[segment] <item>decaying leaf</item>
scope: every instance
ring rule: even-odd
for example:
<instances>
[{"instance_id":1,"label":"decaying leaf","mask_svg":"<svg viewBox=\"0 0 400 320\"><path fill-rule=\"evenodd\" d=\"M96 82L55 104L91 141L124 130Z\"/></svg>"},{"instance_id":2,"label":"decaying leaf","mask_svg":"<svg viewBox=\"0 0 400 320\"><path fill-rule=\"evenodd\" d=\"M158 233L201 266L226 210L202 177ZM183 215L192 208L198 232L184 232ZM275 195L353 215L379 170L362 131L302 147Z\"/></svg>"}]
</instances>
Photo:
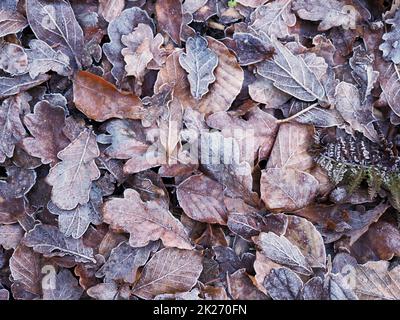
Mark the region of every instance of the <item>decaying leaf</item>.
<instances>
[{"instance_id":1,"label":"decaying leaf","mask_svg":"<svg viewBox=\"0 0 400 320\"><path fill-rule=\"evenodd\" d=\"M177 197L180 205L188 216L194 220L209 223L226 224L227 215L227 211L223 202L224 193L222 185L202 174L202 175L191 176L180 184L177 189Z\"/></svg>"},{"instance_id":2,"label":"decaying leaf","mask_svg":"<svg viewBox=\"0 0 400 320\"><path fill-rule=\"evenodd\" d=\"M112 84L100 77L85 71L80 71L75 75L74 82L74 102L77 108L90 118L97 121L104 121L111 118L119 118L140 119L144 117L145 111L139 98L132 93L120 91Z\"/></svg>"},{"instance_id":3,"label":"decaying leaf","mask_svg":"<svg viewBox=\"0 0 400 320\"><path fill-rule=\"evenodd\" d=\"M276 140L267 164L266 170L262 172L261 181L261 197L268 209L279 210L295 210L303 207L312 201L317 192L318 184L318 180L311 175L309 171L313 164L312 158L308 153L308 144L312 135L312 128L306 126L295 124L284 124L280 126ZM303 188L297 188L300 184Z\"/></svg>"},{"instance_id":4,"label":"decaying leaf","mask_svg":"<svg viewBox=\"0 0 400 320\"><path fill-rule=\"evenodd\" d=\"M89 194L92 182L100 177L100 173L94 160L100 154L94 134L89 130L85 130L73 141L65 148L58 153L58 157L61 161L51 168L46 180L52 187L51 198L54 203L60 208L66 210L70 210L74 208L79 204L86 204L89 200Z\"/></svg>"},{"instance_id":5,"label":"decaying leaf","mask_svg":"<svg viewBox=\"0 0 400 320\"><path fill-rule=\"evenodd\" d=\"M82 296L83 290L79 285L77 280L70 271L66 269L62 269L62 270L58 272L55 276L54 283L54 288L51 287L43 289L43 300L77 300Z\"/></svg>"},{"instance_id":6,"label":"decaying leaf","mask_svg":"<svg viewBox=\"0 0 400 320\"><path fill-rule=\"evenodd\" d=\"M31 230L27 233L24 239L24 244L29 247L33 248L34 251L43 254L44 256L51 257L57 256L61 257L68 256L73 256L77 262L81 262L86 263L90 262L97 263L94 258L92 249L84 245L81 239L75 239L67 237L59 231L57 227L49 225L38 224Z\"/></svg>"},{"instance_id":7,"label":"decaying leaf","mask_svg":"<svg viewBox=\"0 0 400 320\"><path fill-rule=\"evenodd\" d=\"M76 67L80 68L81 64L81 58L83 51L83 31L76 19L74 12L68 1L64 0L60 0L56 4L52 1L46 0L27 0L27 16L30 26L38 39L44 41L49 45L58 47L60 51L61 51L68 56L72 65Z\"/></svg>"},{"instance_id":8,"label":"decaying leaf","mask_svg":"<svg viewBox=\"0 0 400 320\"><path fill-rule=\"evenodd\" d=\"M299 17L306 20L317 21L321 21L318 27L319 31L324 31L334 27L340 26L346 29L355 29L357 20L360 16L359 12L357 11L355 7L336 0L325 1L323 0L294 0L292 9L296 11Z\"/></svg>"},{"instance_id":9,"label":"decaying leaf","mask_svg":"<svg viewBox=\"0 0 400 320\"><path fill-rule=\"evenodd\" d=\"M45 82L49 80L50 76L46 74L42 74L33 79L31 78L29 74L18 75L20 76L10 77L0 77L0 98L3 98L19 94L41 84L41 83Z\"/></svg>"},{"instance_id":10,"label":"decaying leaf","mask_svg":"<svg viewBox=\"0 0 400 320\"><path fill-rule=\"evenodd\" d=\"M398 29L400 25L400 11L397 9L395 16L391 19L387 19L385 22L392 25L392 31L385 33L381 38L385 41L378 48L383 51L383 55L387 60L391 60L395 64L400 64L400 50L398 46L398 42L400 39L400 34Z\"/></svg>"},{"instance_id":11,"label":"decaying leaf","mask_svg":"<svg viewBox=\"0 0 400 320\"><path fill-rule=\"evenodd\" d=\"M103 210L103 217L105 222L110 224L112 228L126 231L131 234L129 242L132 247L141 247L146 245L151 241L161 239L166 247L175 247L183 249L191 249L192 247L184 229L182 224L165 208L155 201L143 202L140 198L139 193L132 189L126 189L124 193L124 198L114 198L105 203Z\"/></svg>"},{"instance_id":12,"label":"decaying leaf","mask_svg":"<svg viewBox=\"0 0 400 320\"><path fill-rule=\"evenodd\" d=\"M3 37L9 34L13 34L18 32L24 29L28 24L26 19L21 13L10 10L6 10L5 8L1 8L0 11L0 37Z\"/></svg>"},{"instance_id":13,"label":"decaying leaf","mask_svg":"<svg viewBox=\"0 0 400 320\"><path fill-rule=\"evenodd\" d=\"M303 283L299 276L294 272L287 268L280 268L278 269L272 269L271 273L265 278L264 285L266 288L269 295L275 300L299 300L301 292L303 287Z\"/></svg>"},{"instance_id":14,"label":"decaying leaf","mask_svg":"<svg viewBox=\"0 0 400 320\"><path fill-rule=\"evenodd\" d=\"M266 61L258 64L257 71L261 76L273 81L275 87L282 91L299 99L305 101L323 100L325 96L325 90L317 76L314 72L301 56L295 55L286 47L276 40L273 40L274 47L276 51L273 61Z\"/></svg>"},{"instance_id":15,"label":"decaying leaf","mask_svg":"<svg viewBox=\"0 0 400 320\"><path fill-rule=\"evenodd\" d=\"M157 295L163 293L176 293L189 291L196 283L199 276L203 268L202 265L202 258L200 254L194 251L184 250L173 248L164 248L155 254L145 266L140 279L133 289L133 294L145 299L153 298ZM169 263L165 263L168 261L172 261Z\"/></svg>"},{"instance_id":16,"label":"decaying leaf","mask_svg":"<svg viewBox=\"0 0 400 320\"><path fill-rule=\"evenodd\" d=\"M55 51L50 45L43 41L34 39L29 42L30 50L26 50L29 62L29 73L32 78L36 78L40 74L45 73L51 70L63 76L67 76L71 75L72 71L70 64L70 58L60 50Z\"/></svg>"},{"instance_id":17,"label":"decaying leaf","mask_svg":"<svg viewBox=\"0 0 400 320\"><path fill-rule=\"evenodd\" d=\"M46 164L50 163L54 165L58 160L57 156L58 152L65 148L70 142L64 134L62 130L65 122L65 110L61 107L52 105L47 101L41 101L35 105L33 113L25 115L24 119L24 123L33 137L24 138L22 142L23 148L31 155L41 159L42 163Z\"/></svg>"}]
</instances>

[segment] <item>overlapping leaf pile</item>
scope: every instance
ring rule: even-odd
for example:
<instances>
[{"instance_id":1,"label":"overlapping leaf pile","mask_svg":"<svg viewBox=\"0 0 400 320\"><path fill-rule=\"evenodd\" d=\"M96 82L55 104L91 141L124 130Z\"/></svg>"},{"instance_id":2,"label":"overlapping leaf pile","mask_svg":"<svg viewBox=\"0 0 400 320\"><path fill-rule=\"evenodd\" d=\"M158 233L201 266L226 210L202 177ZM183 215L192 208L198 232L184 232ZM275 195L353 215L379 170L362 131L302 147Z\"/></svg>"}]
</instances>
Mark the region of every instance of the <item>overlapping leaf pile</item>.
<instances>
[{"instance_id":1,"label":"overlapping leaf pile","mask_svg":"<svg viewBox=\"0 0 400 320\"><path fill-rule=\"evenodd\" d=\"M397 220L400 162L398 155L400 114L400 2L357 0L233 0L99 0L4 0L0 2L0 163L0 299L400 299L400 236ZM315 162L315 142L321 147L327 138L333 147L323 154L334 159L350 159L345 165L333 160L322 168ZM388 142L383 149L394 163L390 168L364 146ZM356 180L348 188L343 168ZM348 149L340 148L349 137L354 140ZM371 177L386 179L388 171L392 180L375 182Z\"/></svg>"}]
</instances>

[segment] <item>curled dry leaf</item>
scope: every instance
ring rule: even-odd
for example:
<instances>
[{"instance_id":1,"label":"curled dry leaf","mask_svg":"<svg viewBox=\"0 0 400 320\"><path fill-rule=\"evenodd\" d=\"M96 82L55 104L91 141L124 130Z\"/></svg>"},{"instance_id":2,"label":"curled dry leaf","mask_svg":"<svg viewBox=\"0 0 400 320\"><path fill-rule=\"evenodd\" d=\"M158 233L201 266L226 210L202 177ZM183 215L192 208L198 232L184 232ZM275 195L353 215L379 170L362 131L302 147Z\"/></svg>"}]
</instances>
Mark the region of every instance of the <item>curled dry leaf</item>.
<instances>
[{"instance_id":1,"label":"curled dry leaf","mask_svg":"<svg viewBox=\"0 0 400 320\"><path fill-rule=\"evenodd\" d=\"M75 75L73 83L74 97L74 102L77 108L87 116L96 121L104 121L111 118L118 118L139 119L143 118L146 111L142 106L141 100L134 94L127 92L120 91L112 84L106 81L101 77L85 71L80 71Z\"/></svg>"},{"instance_id":2,"label":"curled dry leaf","mask_svg":"<svg viewBox=\"0 0 400 320\"><path fill-rule=\"evenodd\" d=\"M299 209L304 207L312 201L317 192L319 183L309 172L313 164L312 158L308 153L309 143L313 133L311 128L306 126L295 124L282 124L279 129L277 138L268 161L266 170L263 170L261 178L261 197L268 209L275 210L285 210L289 211ZM297 187L302 184L302 188Z\"/></svg>"},{"instance_id":3,"label":"curled dry leaf","mask_svg":"<svg viewBox=\"0 0 400 320\"><path fill-rule=\"evenodd\" d=\"M155 254L145 266L140 279L133 289L133 294L145 299L150 299L162 293L176 293L189 291L196 284L201 272L203 268L201 255L197 251L184 250L173 248L164 248ZM170 261L170 263L165 262Z\"/></svg>"},{"instance_id":4,"label":"curled dry leaf","mask_svg":"<svg viewBox=\"0 0 400 320\"><path fill-rule=\"evenodd\" d=\"M226 224L227 216L227 211L223 201L224 195L223 186L217 182L209 178L203 174L199 175L191 176L180 184L177 189L177 197L180 205L186 214L191 218L197 221L208 223Z\"/></svg>"},{"instance_id":5,"label":"curled dry leaf","mask_svg":"<svg viewBox=\"0 0 400 320\"><path fill-rule=\"evenodd\" d=\"M58 153L58 158L63 161L58 163L50 169L49 174L46 179L47 183L52 186L51 199L59 208L66 210L74 209L79 204L84 204L88 202L91 185L93 180L97 180L100 176L100 172L94 160L98 157L100 153L96 141L95 135L90 130L86 129L73 141L64 149Z\"/></svg>"},{"instance_id":6,"label":"curled dry leaf","mask_svg":"<svg viewBox=\"0 0 400 320\"><path fill-rule=\"evenodd\" d=\"M43 164L54 164L59 161L57 157L58 152L65 148L69 144L69 140L64 134L62 130L65 122L65 110L61 107L52 105L47 101L40 101L35 105L33 113L25 115L24 119L24 123L33 137L27 137L23 139L22 144L23 148L32 156L40 158Z\"/></svg>"},{"instance_id":7,"label":"curled dry leaf","mask_svg":"<svg viewBox=\"0 0 400 320\"><path fill-rule=\"evenodd\" d=\"M124 198L113 198L105 203L103 210L103 218L106 223L110 224L112 228L119 230L123 230L131 234L129 242L132 247L141 247L146 245L151 241L161 239L164 245L170 247L175 247L183 249L191 249L192 247L183 226L165 207L161 206L158 202L154 201L143 202L140 198L139 193L132 189L126 189L124 193Z\"/></svg>"},{"instance_id":8,"label":"curled dry leaf","mask_svg":"<svg viewBox=\"0 0 400 320\"><path fill-rule=\"evenodd\" d=\"M318 30L323 31L327 30L333 27L341 26L345 29L355 29L357 20L360 18L360 14L355 7L337 0L323 1L325 0L294 0L292 8L296 11L299 17L306 20L317 21L321 21L318 27Z\"/></svg>"},{"instance_id":9,"label":"curled dry leaf","mask_svg":"<svg viewBox=\"0 0 400 320\"><path fill-rule=\"evenodd\" d=\"M37 38L45 42L52 47L54 46L68 56L73 67L81 68L81 59L83 51L83 32L76 18L72 8L68 1L64 0L60 0L56 4L52 1L46 0L27 0L26 6L27 8L27 16L29 24Z\"/></svg>"},{"instance_id":10,"label":"curled dry leaf","mask_svg":"<svg viewBox=\"0 0 400 320\"><path fill-rule=\"evenodd\" d=\"M121 41L121 37L130 33L141 23L146 24L153 27L153 22L145 11L137 7L133 7L123 11L118 17L111 21L108 27L108 34L111 42L103 44L103 51L113 66L111 72L118 85L121 85L122 80L125 75L125 63L121 51L123 49L123 45Z\"/></svg>"}]
</instances>

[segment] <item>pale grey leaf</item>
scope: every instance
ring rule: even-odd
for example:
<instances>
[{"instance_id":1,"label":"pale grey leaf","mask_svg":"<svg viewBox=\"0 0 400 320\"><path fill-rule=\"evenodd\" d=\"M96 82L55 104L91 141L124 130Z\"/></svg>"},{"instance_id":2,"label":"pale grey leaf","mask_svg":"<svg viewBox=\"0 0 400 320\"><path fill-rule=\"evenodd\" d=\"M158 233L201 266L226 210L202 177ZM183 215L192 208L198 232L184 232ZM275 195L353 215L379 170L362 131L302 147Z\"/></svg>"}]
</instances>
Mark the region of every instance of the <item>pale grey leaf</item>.
<instances>
[{"instance_id":1,"label":"pale grey leaf","mask_svg":"<svg viewBox=\"0 0 400 320\"><path fill-rule=\"evenodd\" d=\"M32 30L38 39L43 41L52 47L56 47L69 57L71 63L74 68L80 68L84 42L83 41L83 32L68 1L64 0L60 0L56 2L49 0L27 0L26 4L28 21Z\"/></svg>"},{"instance_id":2,"label":"pale grey leaf","mask_svg":"<svg viewBox=\"0 0 400 320\"><path fill-rule=\"evenodd\" d=\"M68 269L63 269L55 275L54 283L54 287L47 288L43 288L43 300L79 300L84 290L79 285L78 281Z\"/></svg>"},{"instance_id":3,"label":"pale grey leaf","mask_svg":"<svg viewBox=\"0 0 400 320\"><path fill-rule=\"evenodd\" d=\"M272 232L267 232L269 233L262 232L259 236L255 238L255 244L259 247L262 254L274 262L284 266L286 266L298 272L303 274L308 275L312 274L312 270L305 258L297 246L293 245L287 238L283 236L279 236Z\"/></svg>"},{"instance_id":4,"label":"pale grey leaf","mask_svg":"<svg viewBox=\"0 0 400 320\"><path fill-rule=\"evenodd\" d=\"M291 270L287 268L283 268L275 269L274 267L264 280L264 285L267 290L268 294L275 300L299 300L300 296L303 286L303 282L297 274Z\"/></svg>"},{"instance_id":5,"label":"pale grey leaf","mask_svg":"<svg viewBox=\"0 0 400 320\"><path fill-rule=\"evenodd\" d=\"M194 98L200 100L208 91L208 86L215 81L214 71L218 64L218 55L208 48L207 40L200 36L193 38L188 38L186 44L186 53L182 52L179 58L179 62L184 69L188 72L188 78L190 85L191 93Z\"/></svg>"},{"instance_id":6,"label":"pale grey leaf","mask_svg":"<svg viewBox=\"0 0 400 320\"><path fill-rule=\"evenodd\" d=\"M296 23L296 17L291 11L291 6L292 0L276 0L276 1L268 3L265 5L258 7L251 15L251 22L250 26L254 29L258 31L259 30L265 32L268 36L274 35L278 38L283 38L290 35L288 27L293 27Z\"/></svg>"},{"instance_id":7,"label":"pale grey leaf","mask_svg":"<svg viewBox=\"0 0 400 320\"><path fill-rule=\"evenodd\" d=\"M50 76L46 74L42 74L37 77L32 79L29 74L25 74L12 77L0 77L0 99L20 93L39 85L44 82L48 80Z\"/></svg>"},{"instance_id":8,"label":"pale grey leaf","mask_svg":"<svg viewBox=\"0 0 400 320\"><path fill-rule=\"evenodd\" d=\"M29 62L29 73L32 78L36 78L39 74L44 73L51 71L57 72L59 74L64 76L68 76L72 74L72 70L69 64L70 60L69 57L60 51L56 51L50 46L45 42L41 40L33 39L28 43L31 49L27 51Z\"/></svg>"},{"instance_id":9,"label":"pale grey leaf","mask_svg":"<svg viewBox=\"0 0 400 320\"><path fill-rule=\"evenodd\" d=\"M16 44L3 41L0 41L0 69L1 69L10 74L13 75L23 74L27 72L28 68L28 57L26 52L25 52L24 48Z\"/></svg>"},{"instance_id":10,"label":"pale grey leaf","mask_svg":"<svg viewBox=\"0 0 400 320\"><path fill-rule=\"evenodd\" d=\"M12 224L10 225L0 225L0 246L7 250L14 249L17 247L23 237L25 232L19 224Z\"/></svg>"},{"instance_id":11,"label":"pale grey leaf","mask_svg":"<svg viewBox=\"0 0 400 320\"><path fill-rule=\"evenodd\" d=\"M275 87L301 100L306 101L323 100L325 96L325 90L318 78L311 68L307 65L302 56L293 54L289 49L284 46L277 40L272 41L276 51L273 60L263 62L257 65L257 72L262 76L273 81Z\"/></svg>"},{"instance_id":12,"label":"pale grey leaf","mask_svg":"<svg viewBox=\"0 0 400 320\"><path fill-rule=\"evenodd\" d=\"M100 155L100 153L95 136L91 130L84 130L80 135L65 148L58 153L58 158L63 160L50 169L49 173L46 179L47 183L52 186L51 200L61 209L68 210L74 209L79 204L86 204L89 200L89 195L93 180L97 180L100 176L100 172L95 163L95 159Z\"/></svg>"},{"instance_id":13,"label":"pale grey leaf","mask_svg":"<svg viewBox=\"0 0 400 320\"><path fill-rule=\"evenodd\" d=\"M77 262L89 263L88 262L96 263L92 249L84 245L81 239L75 239L67 237L54 226L39 224L27 233L24 239L24 244L29 247L32 247L34 251L42 254L47 257L52 257L57 256L62 257L67 255L69 256L73 256Z\"/></svg>"},{"instance_id":14,"label":"pale grey leaf","mask_svg":"<svg viewBox=\"0 0 400 320\"><path fill-rule=\"evenodd\" d=\"M96 272L96 277L104 277L104 282L110 282L113 280L118 281L122 280L128 283L134 283L136 279L138 268L145 265L151 253L157 250L159 246L158 242L152 242L144 247L133 248L126 242L122 242L112 250L107 262Z\"/></svg>"},{"instance_id":15,"label":"pale grey leaf","mask_svg":"<svg viewBox=\"0 0 400 320\"><path fill-rule=\"evenodd\" d=\"M106 56L113 66L111 72L117 83L118 86L126 74L125 69L125 63L124 58L121 52L124 47L121 41L122 36L131 33L141 23L149 25L154 30L154 23L145 11L137 7L133 7L123 11L119 16L110 23L107 30L111 42L103 44L103 50Z\"/></svg>"}]
</instances>

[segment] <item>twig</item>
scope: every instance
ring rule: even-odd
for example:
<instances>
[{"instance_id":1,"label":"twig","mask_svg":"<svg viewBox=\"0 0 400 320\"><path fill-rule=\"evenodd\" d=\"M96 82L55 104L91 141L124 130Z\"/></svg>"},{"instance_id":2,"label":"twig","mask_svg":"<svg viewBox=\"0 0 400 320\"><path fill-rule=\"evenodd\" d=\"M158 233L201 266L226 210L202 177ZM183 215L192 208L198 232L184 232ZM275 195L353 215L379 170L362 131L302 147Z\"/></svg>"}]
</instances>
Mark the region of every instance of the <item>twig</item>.
<instances>
[{"instance_id":1,"label":"twig","mask_svg":"<svg viewBox=\"0 0 400 320\"><path fill-rule=\"evenodd\" d=\"M317 103L315 103L311 105L295 114L285 119L277 120L276 123L284 123L289 122L299 116L309 111L314 108L319 104Z\"/></svg>"}]
</instances>

